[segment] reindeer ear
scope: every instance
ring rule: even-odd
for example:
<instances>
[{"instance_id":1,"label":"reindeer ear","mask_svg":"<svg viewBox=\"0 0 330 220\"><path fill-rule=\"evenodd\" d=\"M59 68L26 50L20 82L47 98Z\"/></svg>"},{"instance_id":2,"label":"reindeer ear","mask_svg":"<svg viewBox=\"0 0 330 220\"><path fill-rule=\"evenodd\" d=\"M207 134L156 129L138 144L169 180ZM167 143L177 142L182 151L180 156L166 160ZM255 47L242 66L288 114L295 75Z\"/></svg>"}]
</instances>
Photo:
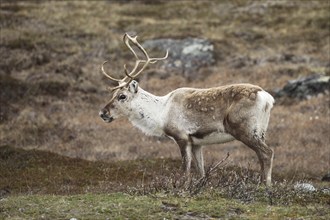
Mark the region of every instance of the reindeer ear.
<instances>
[{"instance_id":1,"label":"reindeer ear","mask_svg":"<svg viewBox=\"0 0 330 220\"><path fill-rule=\"evenodd\" d=\"M129 91L133 93L137 93L138 89L138 82L134 80L131 82L130 81L129 87Z\"/></svg>"}]
</instances>

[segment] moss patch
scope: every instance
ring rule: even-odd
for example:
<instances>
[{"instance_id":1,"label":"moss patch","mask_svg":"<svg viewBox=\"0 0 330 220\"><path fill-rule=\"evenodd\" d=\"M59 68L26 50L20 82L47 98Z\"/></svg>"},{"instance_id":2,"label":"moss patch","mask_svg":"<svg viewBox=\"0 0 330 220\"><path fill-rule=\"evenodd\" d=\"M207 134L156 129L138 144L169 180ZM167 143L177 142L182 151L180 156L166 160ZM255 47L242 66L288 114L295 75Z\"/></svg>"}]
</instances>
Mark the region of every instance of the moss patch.
<instances>
[{"instance_id":1,"label":"moss patch","mask_svg":"<svg viewBox=\"0 0 330 220\"><path fill-rule=\"evenodd\" d=\"M37 195L29 196L14 196L0 200L1 208L1 212L0 216L7 218L33 218L37 219L42 218L51 219L55 218L68 219L72 218L83 219L128 219L161 219L165 218L170 219L197 218L218 218L233 219L237 218L244 219L273 219L296 218L307 218L328 219L330 215L325 206L312 206L308 205L302 206L270 206L262 203L248 204L243 204L236 201L208 195L185 198L186 197L160 196L156 197L140 196L132 196L121 193L113 194L89 194L70 196Z\"/></svg>"}]
</instances>

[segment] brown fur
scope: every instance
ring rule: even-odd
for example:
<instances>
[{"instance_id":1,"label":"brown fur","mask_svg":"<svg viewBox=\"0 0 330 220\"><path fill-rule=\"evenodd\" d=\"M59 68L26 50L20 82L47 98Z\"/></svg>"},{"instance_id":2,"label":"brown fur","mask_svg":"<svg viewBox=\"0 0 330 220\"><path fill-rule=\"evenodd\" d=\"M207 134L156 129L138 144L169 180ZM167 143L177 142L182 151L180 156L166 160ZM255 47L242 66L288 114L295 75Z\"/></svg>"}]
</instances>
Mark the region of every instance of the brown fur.
<instances>
[{"instance_id":1,"label":"brown fur","mask_svg":"<svg viewBox=\"0 0 330 220\"><path fill-rule=\"evenodd\" d=\"M207 89L185 89L181 92L177 92L172 98L174 102L178 103L179 106L183 106L184 115L192 121L201 124L207 125L206 127L202 126L200 128L195 134L189 134L198 138L202 138L216 130L225 132L224 128L218 126L219 122L223 122L228 113L234 110L237 116L242 115L238 111L242 110L242 108L248 109L254 105L257 96L257 92L262 90L261 88L250 84L237 84L235 85L231 85ZM177 109L173 109L170 114L176 114Z\"/></svg>"},{"instance_id":2,"label":"brown fur","mask_svg":"<svg viewBox=\"0 0 330 220\"><path fill-rule=\"evenodd\" d=\"M262 90L261 88L253 85L247 84L238 84L236 85L232 85L213 88L209 89L193 90L190 93L186 93L184 97L180 97L180 101L184 101L184 104L187 109L199 112L205 112L214 111L220 107L216 105L219 103L226 104L220 108L227 109L233 102L237 102L244 98L249 98L248 101L255 101L257 92Z\"/></svg>"}]
</instances>

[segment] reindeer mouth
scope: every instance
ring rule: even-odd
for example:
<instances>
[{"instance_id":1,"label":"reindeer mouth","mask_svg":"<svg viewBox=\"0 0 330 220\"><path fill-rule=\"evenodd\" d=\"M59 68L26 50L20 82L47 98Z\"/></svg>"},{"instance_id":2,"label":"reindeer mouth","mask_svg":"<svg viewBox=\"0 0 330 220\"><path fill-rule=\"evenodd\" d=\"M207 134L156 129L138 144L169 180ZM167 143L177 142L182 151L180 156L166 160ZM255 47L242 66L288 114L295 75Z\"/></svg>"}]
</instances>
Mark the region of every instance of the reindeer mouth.
<instances>
[{"instance_id":1,"label":"reindeer mouth","mask_svg":"<svg viewBox=\"0 0 330 220\"><path fill-rule=\"evenodd\" d=\"M99 115L103 120L105 122L109 123L113 121L115 119L113 117L109 116L106 112L102 111L101 112L100 110Z\"/></svg>"},{"instance_id":2,"label":"reindeer mouth","mask_svg":"<svg viewBox=\"0 0 330 220\"><path fill-rule=\"evenodd\" d=\"M112 117L106 116L108 117L100 117L104 120L102 121L109 123L113 121L115 119Z\"/></svg>"}]
</instances>

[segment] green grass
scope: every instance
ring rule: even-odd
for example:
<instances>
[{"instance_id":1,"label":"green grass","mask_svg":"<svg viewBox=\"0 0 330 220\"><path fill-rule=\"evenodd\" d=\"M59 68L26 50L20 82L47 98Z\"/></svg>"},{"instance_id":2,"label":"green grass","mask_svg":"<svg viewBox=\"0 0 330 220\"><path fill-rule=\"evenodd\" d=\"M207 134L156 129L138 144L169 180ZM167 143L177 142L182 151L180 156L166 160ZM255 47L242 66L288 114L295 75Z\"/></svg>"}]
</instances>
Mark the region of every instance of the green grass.
<instances>
[{"instance_id":1,"label":"green grass","mask_svg":"<svg viewBox=\"0 0 330 220\"><path fill-rule=\"evenodd\" d=\"M93 162L60 156L52 153L35 150L25 150L2 146L0 150L0 218L17 219L68 219L72 218L83 219L178 219L191 217L260 219L306 218L329 219L330 195L319 191L315 193L301 192L293 190L293 185L284 181L278 181L274 183L273 187L268 189L258 183L255 171L234 167L221 167L213 178L209 179L206 185L198 188L196 180L190 185L186 185L185 180L178 169L180 162L173 160L146 160L122 161L109 163L103 162Z\"/></svg>"},{"instance_id":2,"label":"green grass","mask_svg":"<svg viewBox=\"0 0 330 220\"><path fill-rule=\"evenodd\" d=\"M1 209L0 217L12 219L24 218L33 219L68 219L72 218L83 219L173 219L181 219L185 217L206 218L218 218L233 219L237 218L244 219L279 219L290 218L319 219L329 219L330 215L326 207L322 205L284 206L271 206L264 203L260 203L244 204L236 200L229 200L216 195L203 194L198 196L190 197L185 197L169 196L164 194L160 194L152 196L134 196L123 193L114 193L110 194L84 194L69 196L41 195L35 195L11 196L0 201Z\"/></svg>"}]
</instances>

